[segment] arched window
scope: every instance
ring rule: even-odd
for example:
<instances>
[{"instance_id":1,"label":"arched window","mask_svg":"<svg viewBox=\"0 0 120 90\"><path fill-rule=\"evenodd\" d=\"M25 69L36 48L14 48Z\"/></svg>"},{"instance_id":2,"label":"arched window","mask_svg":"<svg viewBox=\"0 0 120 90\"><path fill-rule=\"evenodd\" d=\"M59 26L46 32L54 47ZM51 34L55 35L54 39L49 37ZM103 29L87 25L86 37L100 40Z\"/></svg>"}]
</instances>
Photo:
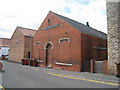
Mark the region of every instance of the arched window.
<instances>
[{"instance_id":1,"label":"arched window","mask_svg":"<svg viewBox=\"0 0 120 90\"><path fill-rule=\"evenodd\" d=\"M38 45L42 44L38 41L34 43L34 45Z\"/></svg>"},{"instance_id":2,"label":"arched window","mask_svg":"<svg viewBox=\"0 0 120 90\"><path fill-rule=\"evenodd\" d=\"M59 38L59 43L64 42L70 42L70 39L68 38L61 38L60 40Z\"/></svg>"},{"instance_id":3,"label":"arched window","mask_svg":"<svg viewBox=\"0 0 120 90\"><path fill-rule=\"evenodd\" d=\"M52 46L51 49L53 49L53 43L50 41L49 41L45 43L44 48L44 49L48 49L47 48L50 44Z\"/></svg>"}]
</instances>

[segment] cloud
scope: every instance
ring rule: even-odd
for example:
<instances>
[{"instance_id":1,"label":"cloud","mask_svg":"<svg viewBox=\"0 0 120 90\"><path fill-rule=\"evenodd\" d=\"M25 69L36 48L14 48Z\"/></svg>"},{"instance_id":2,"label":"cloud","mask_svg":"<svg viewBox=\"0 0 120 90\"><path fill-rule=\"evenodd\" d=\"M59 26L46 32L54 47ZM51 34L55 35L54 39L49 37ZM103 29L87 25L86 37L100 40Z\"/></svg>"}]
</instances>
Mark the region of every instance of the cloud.
<instances>
[{"instance_id":1,"label":"cloud","mask_svg":"<svg viewBox=\"0 0 120 90\"><path fill-rule=\"evenodd\" d=\"M68 16L68 17L76 20L85 24L87 23L85 22L89 22L91 27L92 27L99 30L104 32L107 33L107 21L106 17L107 19L106 14L106 4L105 0L92 0L88 3L86 4L78 3L80 4L73 4L75 3L76 3L76 0L75 1L74 3L73 2L69 2L69 7L71 11L71 14L68 15L67 13L66 16Z\"/></svg>"},{"instance_id":2,"label":"cloud","mask_svg":"<svg viewBox=\"0 0 120 90\"><path fill-rule=\"evenodd\" d=\"M104 32L107 32L106 26L107 28L106 21L106 9L105 0L0 0L0 28L4 28L0 30L1 33L1 31L5 33L0 34L0 36L11 37L14 31L17 26L26 27L24 28L38 29L40 25L43 21L50 10L57 13L75 20L83 23L86 24L86 22L89 22L91 27L95 28ZM4 31L4 30L4 29L9 31L10 32ZM6 35L7 34L9 35Z\"/></svg>"},{"instance_id":3,"label":"cloud","mask_svg":"<svg viewBox=\"0 0 120 90\"><path fill-rule=\"evenodd\" d=\"M11 33L7 31L1 31L0 29L0 38L6 37L4 38L11 38L8 36L11 36Z\"/></svg>"},{"instance_id":4,"label":"cloud","mask_svg":"<svg viewBox=\"0 0 120 90\"><path fill-rule=\"evenodd\" d=\"M70 13L71 12L70 8L66 7L64 9L65 14L66 13Z\"/></svg>"},{"instance_id":5,"label":"cloud","mask_svg":"<svg viewBox=\"0 0 120 90\"><path fill-rule=\"evenodd\" d=\"M68 3L72 3L81 4L87 4L92 1L96 1L94 0L64 0Z\"/></svg>"}]
</instances>

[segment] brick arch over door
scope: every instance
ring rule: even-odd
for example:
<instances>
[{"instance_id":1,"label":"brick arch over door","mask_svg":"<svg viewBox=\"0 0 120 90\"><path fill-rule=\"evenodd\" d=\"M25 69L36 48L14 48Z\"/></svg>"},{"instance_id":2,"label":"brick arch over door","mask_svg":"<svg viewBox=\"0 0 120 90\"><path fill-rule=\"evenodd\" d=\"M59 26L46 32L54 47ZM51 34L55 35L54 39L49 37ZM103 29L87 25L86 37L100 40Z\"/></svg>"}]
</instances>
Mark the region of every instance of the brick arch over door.
<instances>
[{"instance_id":1,"label":"brick arch over door","mask_svg":"<svg viewBox=\"0 0 120 90\"><path fill-rule=\"evenodd\" d=\"M47 45L50 44L52 45L51 49L53 49L53 43L51 41L47 41L44 46L44 49L46 49Z\"/></svg>"},{"instance_id":2,"label":"brick arch over door","mask_svg":"<svg viewBox=\"0 0 120 90\"><path fill-rule=\"evenodd\" d=\"M45 57L46 60L46 67L51 67L52 65L52 55L53 43L49 41L45 44L44 49L45 49L46 59Z\"/></svg>"}]
</instances>

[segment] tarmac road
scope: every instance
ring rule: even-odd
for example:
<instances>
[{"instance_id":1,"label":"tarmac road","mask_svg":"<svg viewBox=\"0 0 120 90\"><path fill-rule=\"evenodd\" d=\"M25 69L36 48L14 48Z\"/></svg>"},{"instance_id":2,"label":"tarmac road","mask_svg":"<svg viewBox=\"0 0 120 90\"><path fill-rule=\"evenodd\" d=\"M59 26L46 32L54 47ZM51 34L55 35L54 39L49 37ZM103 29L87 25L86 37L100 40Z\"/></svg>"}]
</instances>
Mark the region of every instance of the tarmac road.
<instances>
[{"instance_id":1,"label":"tarmac road","mask_svg":"<svg viewBox=\"0 0 120 90\"><path fill-rule=\"evenodd\" d=\"M85 72L79 73L81 72L75 72L60 70L46 68L38 67L32 67L24 65L23 65L16 63L8 62L4 62L4 69L3 67L4 72L2 74L2 86L5 88L111 88L110 90L113 88L114 88L113 90L116 88L118 88L118 78L115 77L115 76L99 74L93 74Z\"/></svg>"}]
</instances>

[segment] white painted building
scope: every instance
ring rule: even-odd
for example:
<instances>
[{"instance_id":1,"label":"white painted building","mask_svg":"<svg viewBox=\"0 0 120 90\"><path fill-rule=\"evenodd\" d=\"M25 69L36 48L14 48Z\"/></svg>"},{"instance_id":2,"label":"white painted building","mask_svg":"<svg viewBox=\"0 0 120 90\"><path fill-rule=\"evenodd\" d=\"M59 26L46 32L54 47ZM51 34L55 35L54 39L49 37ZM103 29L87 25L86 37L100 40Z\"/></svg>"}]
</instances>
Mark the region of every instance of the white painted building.
<instances>
[{"instance_id":1,"label":"white painted building","mask_svg":"<svg viewBox=\"0 0 120 90\"><path fill-rule=\"evenodd\" d=\"M4 38L0 38L0 59L2 59L2 55L3 56L7 57L9 53L10 40L11 39Z\"/></svg>"},{"instance_id":2,"label":"white painted building","mask_svg":"<svg viewBox=\"0 0 120 90\"><path fill-rule=\"evenodd\" d=\"M0 47L0 57L3 55L8 55L9 53L9 47Z\"/></svg>"}]
</instances>

